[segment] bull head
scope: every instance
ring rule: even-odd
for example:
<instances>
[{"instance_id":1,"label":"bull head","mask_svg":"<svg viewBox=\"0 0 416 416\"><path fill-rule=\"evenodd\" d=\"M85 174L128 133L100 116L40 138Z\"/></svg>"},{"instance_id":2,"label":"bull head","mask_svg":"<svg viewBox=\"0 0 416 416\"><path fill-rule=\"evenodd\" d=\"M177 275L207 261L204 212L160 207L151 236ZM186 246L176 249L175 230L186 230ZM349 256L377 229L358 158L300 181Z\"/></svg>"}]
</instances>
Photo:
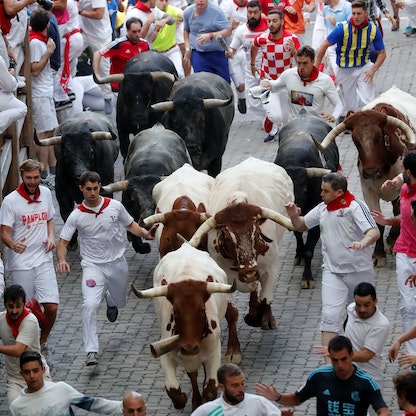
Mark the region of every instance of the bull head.
<instances>
[{"instance_id":1,"label":"bull head","mask_svg":"<svg viewBox=\"0 0 416 416\"><path fill-rule=\"evenodd\" d=\"M331 143L335 141L336 137L346 130L348 129L348 117L345 121L339 124L332 129L327 135L321 143L318 142L314 139L315 144L320 151L325 150ZM385 124L388 125L399 128L405 135L407 140L412 144L416 144L415 134L411 128L405 123L401 120L397 118L387 115L385 118ZM375 113L371 110L367 110L361 113ZM374 112L378 115L382 113ZM356 115L360 113L354 113Z\"/></svg>"},{"instance_id":2,"label":"bull head","mask_svg":"<svg viewBox=\"0 0 416 416\"><path fill-rule=\"evenodd\" d=\"M45 146L60 145L62 141L62 136L54 136L49 138L41 140L35 140L36 144L40 146ZM110 132L106 131L93 131L95 132L91 132L91 136L92 140L96 141L101 140L113 140L114 138L112 134Z\"/></svg>"},{"instance_id":3,"label":"bull head","mask_svg":"<svg viewBox=\"0 0 416 416\"><path fill-rule=\"evenodd\" d=\"M201 238L207 234L211 229L218 228L221 234L217 239L218 249L224 258L228 258L232 260L234 264L231 269L237 271L240 281L247 283L251 283L260 278L257 267L257 257L266 253L269 249L268 243L272 241L262 234L260 228L260 224L267 219L269 219L293 231L292 222L286 217L273 210L245 203L238 203L226 207L201 225L190 241L189 244L195 247L199 245Z\"/></svg>"}]
</instances>

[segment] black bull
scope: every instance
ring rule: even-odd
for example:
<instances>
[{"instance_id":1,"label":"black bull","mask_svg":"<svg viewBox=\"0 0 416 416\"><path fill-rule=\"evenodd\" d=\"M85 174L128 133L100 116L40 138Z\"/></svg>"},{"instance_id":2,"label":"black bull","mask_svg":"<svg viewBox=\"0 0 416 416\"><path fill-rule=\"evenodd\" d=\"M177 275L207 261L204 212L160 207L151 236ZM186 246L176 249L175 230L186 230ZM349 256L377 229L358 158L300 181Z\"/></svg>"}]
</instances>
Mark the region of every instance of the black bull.
<instances>
[{"instance_id":1,"label":"black bull","mask_svg":"<svg viewBox=\"0 0 416 416\"><path fill-rule=\"evenodd\" d=\"M104 188L107 192L123 191L122 198L122 203L137 222L141 223L143 219L153 214L155 210L155 203L152 196L153 187L162 179L181 167L186 163L191 163L189 155L182 139L175 133L165 128L158 122L156 125L137 134L131 142L124 166L125 174L125 180L110 185ZM141 238L128 233L128 237L137 253L150 253L150 245L142 242Z\"/></svg>"},{"instance_id":2,"label":"black bull","mask_svg":"<svg viewBox=\"0 0 416 416\"><path fill-rule=\"evenodd\" d=\"M114 164L118 154L118 144L115 126L110 121L107 117L98 113L88 112L83 112L60 124L56 131L56 136L36 143L40 145L54 145L57 162L56 167L56 182L55 191L62 219L66 221L74 207L74 202L81 203L83 196L79 188L79 176L86 171L94 171L99 172L103 186L114 181ZM72 240L70 247L75 243L75 239Z\"/></svg>"},{"instance_id":3,"label":"black bull","mask_svg":"<svg viewBox=\"0 0 416 416\"><path fill-rule=\"evenodd\" d=\"M126 63L123 74L113 74L104 78L99 78L95 73L94 80L100 84L111 82L119 82L119 91L117 103L117 112L116 119L120 142L120 150L123 157L125 158L127 154L129 143L129 133L134 134L151 127L160 120L162 115L151 111L150 105L165 100L166 100L170 93L174 82L178 77L177 72L171 60L165 56L155 51L148 51L137 55L132 58Z\"/></svg>"},{"instance_id":4,"label":"black bull","mask_svg":"<svg viewBox=\"0 0 416 416\"><path fill-rule=\"evenodd\" d=\"M301 111L296 119L291 121L283 127L279 135L279 147L275 162L286 170L294 184L295 202L301 209L301 215L304 215L321 202L321 176L330 171L336 171L339 165L339 153L335 142L320 154L313 140L321 142L332 128L329 124L320 118L309 114L305 111ZM295 262L296 265L304 264L304 270L301 283L301 288L314 288L315 284L311 270L311 264L316 244L320 236L320 230L318 226L308 230L306 242L304 242L302 232L295 232L297 243Z\"/></svg>"},{"instance_id":5,"label":"black bull","mask_svg":"<svg viewBox=\"0 0 416 416\"><path fill-rule=\"evenodd\" d=\"M215 74L202 72L193 74L186 78L178 81L174 84L169 101L153 105L153 109L158 112L166 111L161 122L169 129L175 131L184 141L191 157L194 168L198 170L206 169L209 175L215 177L221 170L222 158L228 139L230 127L234 117L233 93L229 84L221 77Z\"/></svg>"}]
</instances>

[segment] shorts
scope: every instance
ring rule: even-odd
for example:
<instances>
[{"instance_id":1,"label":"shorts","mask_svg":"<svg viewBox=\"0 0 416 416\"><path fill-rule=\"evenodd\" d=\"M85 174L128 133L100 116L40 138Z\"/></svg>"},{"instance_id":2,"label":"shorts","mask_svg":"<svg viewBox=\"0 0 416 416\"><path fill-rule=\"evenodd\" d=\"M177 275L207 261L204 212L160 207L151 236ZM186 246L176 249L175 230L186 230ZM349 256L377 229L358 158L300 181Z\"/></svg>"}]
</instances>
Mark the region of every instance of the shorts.
<instances>
[{"instance_id":1,"label":"shorts","mask_svg":"<svg viewBox=\"0 0 416 416\"><path fill-rule=\"evenodd\" d=\"M52 260L43 263L39 266L29 270L16 270L10 271L10 277L13 284L18 284L22 286L26 293L26 300L29 300L33 298L37 299L39 303L50 303L59 304L59 295L55 270Z\"/></svg>"},{"instance_id":2,"label":"shorts","mask_svg":"<svg viewBox=\"0 0 416 416\"><path fill-rule=\"evenodd\" d=\"M55 107L54 102L52 97L32 97L32 105L33 121L34 127L37 133L42 133L52 131L59 125L56 115Z\"/></svg>"}]
</instances>

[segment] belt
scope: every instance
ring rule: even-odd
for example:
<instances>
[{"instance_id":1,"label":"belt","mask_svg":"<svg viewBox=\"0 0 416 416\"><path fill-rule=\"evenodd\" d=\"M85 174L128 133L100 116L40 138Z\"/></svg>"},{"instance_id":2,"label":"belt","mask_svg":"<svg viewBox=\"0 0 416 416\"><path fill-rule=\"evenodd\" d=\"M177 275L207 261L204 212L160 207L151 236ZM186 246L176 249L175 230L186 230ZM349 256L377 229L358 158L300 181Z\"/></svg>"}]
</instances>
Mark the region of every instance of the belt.
<instances>
[{"instance_id":1,"label":"belt","mask_svg":"<svg viewBox=\"0 0 416 416\"><path fill-rule=\"evenodd\" d=\"M171 47L164 51L158 51L161 53L165 53L169 51L175 47L177 46L176 42L175 44L171 46Z\"/></svg>"}]
</instances>

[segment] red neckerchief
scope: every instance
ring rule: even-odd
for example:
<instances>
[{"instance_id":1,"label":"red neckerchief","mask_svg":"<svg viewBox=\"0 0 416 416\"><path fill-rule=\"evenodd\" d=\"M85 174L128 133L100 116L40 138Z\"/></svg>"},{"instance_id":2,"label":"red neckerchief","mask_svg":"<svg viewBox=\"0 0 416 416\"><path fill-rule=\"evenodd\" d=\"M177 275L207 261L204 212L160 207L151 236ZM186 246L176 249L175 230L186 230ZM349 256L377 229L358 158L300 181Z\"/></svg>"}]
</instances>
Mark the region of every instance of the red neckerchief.
<instances>
[{"instance_id":1,"label":"red neckerchief","mask_svg":"<svg viewBox=\"0 0 416 416\"><path fill-rule=\"evenodd\" d=\"M303 81L305 87L308 82L311 82L317 79L319 74L319 71L317 67L313 66L313 68L309 78L307 79L301 78L301 81ZM299 75L299 72L298 73Z\"/></svg>"},{"instance_id":2,"label":"red neckerchief","mask_svg":"<svg viewBox=\"0 0 416 416\"><path fill-rule=\"evenodd\" d=\"M64 89L66 93L68 89L68 85L71 73L69 54L70 54L70 37L75 34L81 32L81 29L78 28L62 36L66 39L66 41L64 49L64 59L63 68L60 80L60 83Z\"/></svg>"},{"instance_id":3,"label":"red neckerchief","mask_svg":"<svg viewBox=\"0 0 416 416\"><path fill-rule=\"evenodd\" d=\"M413 412L405 411L404 415L407 416L416 416L416 412Z\"/></svg>"},{"instance_id":4,"label":"red neckerchief","mask_svg":"<svg viewBox=\"0 0 416 416\"><path fill-rule=\"evenodd\" d=\"M402 193L402 195L404 198L408 199L412 197L416 194L416 183L414 184L407 184L407 185Z\"/></svg>"},{"instance_id":5,"label":"red neckerchief","mask_svg":"<svg viewBox=\"0 0 416 416\"><path fill-rule=\"evenodd\" d=\"M146 5L139 0L134 7L142 11L147 13L151 13L151 9Z\"/></svg>"},{"instance_id":6,"label":"red neckerchief","mask_svg":"<svg viewBox=\"0 0 416 416\"><path fill-rule=\"evenodd\" d=\"M250 31L257 32L263 32L268 29L267 17L266 19L266 17L262 15L259 24L254 28L249 27L247 24L246 24Z\"/></svg>"},{"instance_id":7,"label":"red neckerchief","mask_svg":"<svg viewBox=\"0 0 416 416\"><path fill-rule=\"evenodd\" d=\"M356 34L358 30L359 29L364 27L368 25L369 22L367 18L362 24L357 26L358 25L355 25L353 20L351 16L350 21L350 22L354 29L354 34Z\"/></svg>"},{"instance_id":8,"label":"red neckerchief","mask_svg":"<svg viewBox=\"0 0 416 416\"><path fill-rule=\"evenodd\" d=\"M104 201L101 207L98 212L97 212L93 210L89 209L82 204L78 205L78 209L83 212L88 213L95 214L95 215L97 218L109 204L112 198L104 197Z\"/></svg>"},{"instance_id":9,"label":"red neckerchief","mask_svg":"<svg viewBox=\"0 0 416 416\"><path fill-rule=\"evenodd\" d=\"M37 39L44 42L45 43L47 43L48 39L47 36L40 32L35 32L37 31L30 30L30 41L34 39Z\"/></svg>"},{"instance_id":10,"label":"red neckerchief","mask_svg":"<svg viewBox=\"0 0 416 416\"><path fill-rule=\"evenodd\" d=\"M236 11L238 11L240 7L241 8L246 8L248 3L248 0L246 0L244 4L242 5L238 4L236 0L233 0L233 1L237 7L236 6Z\"/></svg>"},{"instance_id":11,"label":"red neckerchief","mask_svg":"<svg viewBox=\"0 0 416 416\"><path fill-rule=\"evenodd\" d=\"M42 202L38 199L40 195L40 190L38 186L35 193L33 200L29 195L25 186L22 182L16 190L22 197L28 201L28 204L34 203L38 203Z\"/></svg>"},{"instance_id":12,"label":"red neckerchief","mask_svg":"<svg viewBox=\"0 0 416 416\"><path fill-rule=\"evenodd\" d=\"M353 194L352 194L347 190L346 192L337 198L326 206L328 211L334 211L340 209L349 207L351 203L355 198Z\"/></svg>"},{"instance_id":13,"label":"red neckerchief","mask_svg":"<svg viewBox=\"0 0 416 416\"><path fill-rule=\"evenodd\" d=\"M12 333L14 338L17 338L19 330L20 325L23 320L30 312L30 310L25 307L23 310L22 314L20 316L17 320L12 320L9 316L7 312L6 314L6 318L7 322L11 328L12 329Z\"/></svg>"}]
</instances>

